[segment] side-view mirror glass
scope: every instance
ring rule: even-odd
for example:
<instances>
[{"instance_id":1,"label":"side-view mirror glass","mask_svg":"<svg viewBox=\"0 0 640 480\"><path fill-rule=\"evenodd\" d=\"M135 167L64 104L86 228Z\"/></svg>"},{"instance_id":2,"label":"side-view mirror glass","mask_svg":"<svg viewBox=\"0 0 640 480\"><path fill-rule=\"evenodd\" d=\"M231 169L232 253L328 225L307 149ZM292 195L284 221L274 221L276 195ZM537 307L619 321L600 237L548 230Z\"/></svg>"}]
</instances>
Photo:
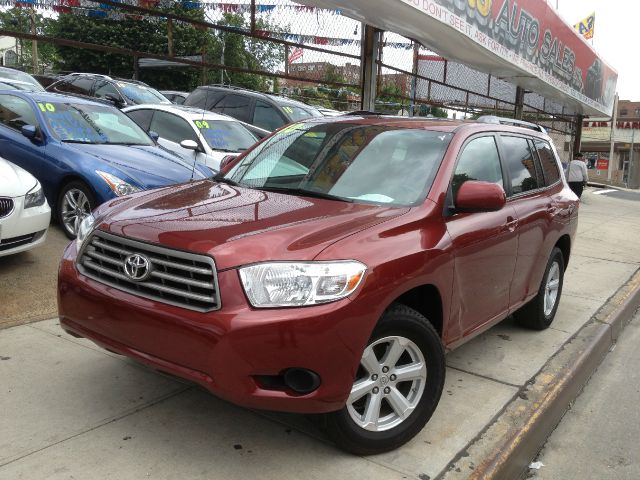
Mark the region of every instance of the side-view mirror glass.
<instances>
[{"instance_id":1,"label":"side-view mirror glass","mask_svg":"<svg viewBox=\"0 0 640 480\"><path fill-rule=\"evenodd\" d=\"M22 126L21 131L22 135L31 140L36 139L38 135L38 130L36 126L32 125L26 125Z\"/></svg>"},{"instance_id":2,"label":"side-view mirror glass","mask_svg":"<svg viewBox=\"0 0 640 480\"><path fill-rule=\"evenodd\" d=\"M113 106L119 107L123 105L124 103L121 98L119 98L111 94L107 94L103 97L107 100L113 103L115 105Z\"/></svg>"},{"instance_id":3,"label":"side-view mirror glass","mask_svg":"<svg viewBox=\"0 0 640 480\"><path fill-rule=\"evenodd\" d=\"M148 134L153 141L156 142L157 142L159 138L159 134L157 132L153 131L149 131Z\"/></svg>"},{"instance_id":4,"label":"side-view mirror glass","mask_svg":"<svg viewBox=\"0 0 640 480\"><path fill-rule=\"evenodd\" d=\"M475 212L496 211L502 209L506 202L506 195L502 187L492 183L480 181L468 180L463 183L459 188L455 198L455 210L462 212Z\"/></svg>"},{"instance_id":5,"label":"side-view mirror glass","mask_svg":"<svg viewBox=\"0 0 640 480\"><path fill-rule=\"evenodd\" d=\"M189 150L198 151L199 147L198 143L193 140L184 140L180 142L180 146L185 149Z\"/></svg>"}]
</instances>

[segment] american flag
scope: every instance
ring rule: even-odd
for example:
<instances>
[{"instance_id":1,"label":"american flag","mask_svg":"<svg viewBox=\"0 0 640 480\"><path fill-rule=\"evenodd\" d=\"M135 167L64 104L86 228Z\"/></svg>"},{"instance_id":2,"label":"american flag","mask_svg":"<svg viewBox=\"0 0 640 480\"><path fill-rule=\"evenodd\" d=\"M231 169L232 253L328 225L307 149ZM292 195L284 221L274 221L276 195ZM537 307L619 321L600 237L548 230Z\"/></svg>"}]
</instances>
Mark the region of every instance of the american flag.
<instances>
[{"instance_id":1,"label":"american flag","mask_svg":"<svg viewBox=\"0 0 640 480\"><path fill-rule=\"evenodd\" d=\"M301 48L295 48L291 54L288 59L288 63L291 64L303 56L303 49Z\"/></svg>"}]
</instances>

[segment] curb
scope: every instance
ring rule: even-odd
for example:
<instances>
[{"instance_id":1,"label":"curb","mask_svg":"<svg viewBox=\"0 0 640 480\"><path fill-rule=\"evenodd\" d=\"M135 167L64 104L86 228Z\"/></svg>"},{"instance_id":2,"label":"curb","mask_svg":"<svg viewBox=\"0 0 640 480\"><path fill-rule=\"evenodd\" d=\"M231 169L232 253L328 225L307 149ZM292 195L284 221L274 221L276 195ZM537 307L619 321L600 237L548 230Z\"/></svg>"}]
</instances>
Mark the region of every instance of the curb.
<instances>
[{"instance_id":1,"label":"curb","mask_svg":"<svg viewBox=\"0 0 640 480\"><path fill-rule=\"evenodd\" d=\"M441 478L448 480L456 479L501 479L510 480L520 478L527 472L528 466L538 453L570 405L580 393L584 386L610 350L626 325L640 307L640 270L638 270L596 313L544 366L518 393L504 409L464 452L460 453Z\"/></svg>"}]
</instances>

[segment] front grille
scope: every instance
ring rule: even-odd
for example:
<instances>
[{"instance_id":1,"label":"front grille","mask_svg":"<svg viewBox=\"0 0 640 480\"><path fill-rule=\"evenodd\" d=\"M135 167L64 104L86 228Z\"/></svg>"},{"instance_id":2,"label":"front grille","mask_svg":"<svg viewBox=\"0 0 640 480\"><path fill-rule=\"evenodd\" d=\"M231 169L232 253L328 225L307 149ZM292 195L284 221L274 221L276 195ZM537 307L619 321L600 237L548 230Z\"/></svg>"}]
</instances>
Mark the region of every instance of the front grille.
<instances>
[{"instance_id":1,"label":"front grille","mask_svg":"<svg viewBox=\"0 0 640 480\"><path fill-rule=\"evenodd\" d=\"M78 268L81 273L95 280L121 290L160 302L198 311L212 311L220 308L216 269L213 259L207 256L194 254L140 242L101 231L95 231L91 236L79 259ZM148 259L150 272L149 277L141 281L133 280L125 271L125 260L133 254L139 254Z\"/></svg>"},{"instance_id":2,"label":"front grille","mask_svg":"<svg viewBox=\"0 0 640 480\"><path fill-rule=\"evenodd\" d=\"M0 240L0 251L2 251L15 248L31 243L38 234L33 233L31 234L9 238L7 238Z\"/></svg>"},{"instance_id":3,"label":"front grille","mask_svg":"<svg viewBox=\"0 0 640 480\"><path fill-rule=\"evenodd\" d=\"M13 199L9 198L0 198L0 218L6 217L7 216L12 213L12 212L14 208L14 203Z\"/></svg>"}]
</instances>

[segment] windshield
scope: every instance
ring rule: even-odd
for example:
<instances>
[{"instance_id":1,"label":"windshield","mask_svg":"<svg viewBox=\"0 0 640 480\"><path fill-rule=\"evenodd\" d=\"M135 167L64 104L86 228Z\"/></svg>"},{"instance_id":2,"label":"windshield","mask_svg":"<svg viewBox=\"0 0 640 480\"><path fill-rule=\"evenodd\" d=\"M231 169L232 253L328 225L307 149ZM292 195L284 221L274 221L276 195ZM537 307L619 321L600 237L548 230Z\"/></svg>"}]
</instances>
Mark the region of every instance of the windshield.
<instances>
[{"instance_id":1,"label":"windshield","mask_svg":"<svg viewBox=\"0 0 640 480\"><path fill-rule=\"evenodd\" d=\"M152 145L153 143L146 133L128 117L115 108L101 105L89 104L55 103L48 103L39 102L38 106L50 130L56 138L64 142L75 143L86 143L132 145Z\"/></svg>"},{"instance_id":2,"label":"windshield","mask_svg":"<svg viewBox=\"0 0 640 480\"><path fill-rule=\"evenodd\" d=\"M224 177L227 181L258 189L284 191L302 195L330 197L356 202L408 206L416 204L424 199L453 134L435 131L379 125L361 125L345 122L294 124L277 133L252 151Z\"/></svg>"},{"instance_id":3,"label":"windshield","mask_svg":"<svg viewBox=\"0 0 640 480\"><path fill-rule=\"evenodd\" d=\"M256 137L238 122L206 119L204 120L195 120L194 123L204 138L211 149L232 152L244 151L257 141Z\"/></svg>"},{"instance_id":4,"label":"windshield","mask_svg":"<svg viewBox=\"0 0 640 480\"><path fill-rule=\"evenodd\" d=\"M0 70L0 89L24 90L27 91L44 91L44 88L32 77L24 72L8 70Z\"/></svg>"},{"instance_id":5,"label":"windshield","mask_svg":"<svg viewBox=\"0 0 640 480\"><path fill-rule=\"evenodd\" d=\"M118 86L125 97L130 101L136 104L147 104L168 103L172 103L158 91L150 87L124 82L118 82Z\"/></svg>"},{"instance_id":6,"label":"windshield","mask_svg":"<svg viewBox=\"0 0 640 480\"><path fill-rule=\"evenodd\" d=\"M282 110L288 118L292 122L301 120L312 117L323 116L319 113L320 112L316 113L315 109L306 109L295 105L289 104L282 104L281 102L280 106Z\"/></svg>"}]
</instances>

